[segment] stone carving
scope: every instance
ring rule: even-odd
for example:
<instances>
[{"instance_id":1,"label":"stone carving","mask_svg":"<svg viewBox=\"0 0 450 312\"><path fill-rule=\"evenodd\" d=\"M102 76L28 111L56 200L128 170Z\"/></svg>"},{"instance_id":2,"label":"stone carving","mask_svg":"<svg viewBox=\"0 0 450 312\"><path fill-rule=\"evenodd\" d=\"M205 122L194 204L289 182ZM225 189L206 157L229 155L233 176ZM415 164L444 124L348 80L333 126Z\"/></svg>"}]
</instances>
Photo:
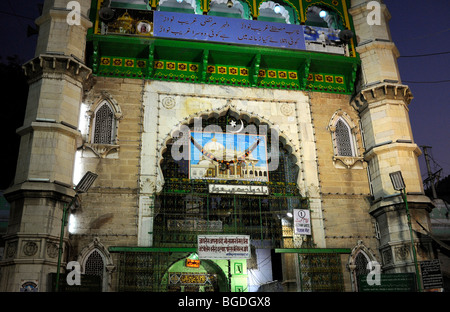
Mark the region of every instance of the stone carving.
<instances>
[{"instance_id":1,"label":"stone carving","mask_svg":"<svg viewBox=\"0 0 450 312\"><path fill-rule=\"evenodd\" d=\"M47 246L47 255L51 258L56 258L58 255L58 247L56 243L48 243Z\"/></svg>"},{"instance_id":2,"label":"stone carving","mask_svg":"<svg viewBox=\"0 0 450 312\"><path fill-rule=\"evenodd\" d=\"M120 147L119 145L107 144L95 144L85 143L83 147L84 148L89 148L97 157L101 158L105 158L110 154L115 151L116 152L118 152Z\"/></svg>"},{"instance_id":3,"label":"stone carving","mask_svg":"<svg viewBox=\"0 0 450 312\"><path fill-rule=\"evenodd\" d=\"M6 252L5 251L6 258L14 258L15 254L16 254L17 246L17 242L12 242L7 245Z\"/></svg>"},{"instance_id":4,"label":"stone carving","mask_svg":"<svg viewBox=\"0 0 450 312\"><path fill-rule=\"evenodd\" d=\"M285 103L281 105L280 109L282 114L286 116L289 116L293 114L294 110L293 106L291 104Z\"/></svg>"},{"instance_id":5,"label":"stone carving","mask_svg":"<svg viewBox=\"0 0 450 312\"><path fill-rule=\"evenodd\" d=\"M176 101L174 97L167 96L169 97L165 97L162 101L162 105L167 109L171 109L175 106L176 102Z\"/></svg>"},{"instance_id":6,"label":"stone carving","mask_svg":"<svg viewBox=\"0 0 450 312\"><path fill-rule=\"evenodd\" d=\"M38 250L38 246L35 242L29 241L30 242L26 242L23 246L23 253L27 256L32 256L36 254Z\"/></svg>"},{"instance_id":7,"label":"stone carving","mask_svg":"<svg viewBox=\"0 0 450 312\"><path fill-rule=\"evenodd\" d=\"M382 252L383 259L384 265L389 264L393 262L393 258L392 251L389 247L389 249L387 249Z\"/></svg>"},{"instance_id":8,"label":"stone carving","mask_svg":"<svg viewBox=\"0 0 450 312\"><path fill-rule=\"evenodd\" d=\"M397 260L403 261L408 259L410 253L410 249L409 245L401 245L403 246L395 247L395 255Z\"/></svg>"},{"instance_id":9,"label":"stone carving","mask_svg":"<svg viewBox=\"0 0 450 312\"><path fill-rule=\"evenodd\" d=\"M363 157L353 156L342 156L335 155L333 158L334 165L337 166L339 161L341 163L348 169L352 169L350 168L357 167L358 169L362 169L363 167L364 158ZM361 166L355 166L359 161L360 165Z\"/></svg>"}]
</instances>

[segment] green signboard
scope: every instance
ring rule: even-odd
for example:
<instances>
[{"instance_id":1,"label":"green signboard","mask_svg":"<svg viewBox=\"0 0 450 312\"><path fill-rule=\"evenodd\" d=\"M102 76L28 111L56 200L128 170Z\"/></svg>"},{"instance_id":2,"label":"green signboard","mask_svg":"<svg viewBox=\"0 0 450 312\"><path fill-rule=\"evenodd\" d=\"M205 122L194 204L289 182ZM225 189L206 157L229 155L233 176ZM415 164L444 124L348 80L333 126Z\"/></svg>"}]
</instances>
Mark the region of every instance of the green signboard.
<instances>
[{"instance_id":1,"label":"green signboard","mask_svg":"<svg viewBox=\"0 0 450 312\"><path fill-rule=\"evenodd\" d=\"M415 292L416 288L415 273L395 273L393 274L380 274L379 284L368 285L370 284L367 281L367 275L360 275L358 280L359 288L359 292ZM369 281L372 281L371 277L369 277Z\"/></svg>"}]
</instances>

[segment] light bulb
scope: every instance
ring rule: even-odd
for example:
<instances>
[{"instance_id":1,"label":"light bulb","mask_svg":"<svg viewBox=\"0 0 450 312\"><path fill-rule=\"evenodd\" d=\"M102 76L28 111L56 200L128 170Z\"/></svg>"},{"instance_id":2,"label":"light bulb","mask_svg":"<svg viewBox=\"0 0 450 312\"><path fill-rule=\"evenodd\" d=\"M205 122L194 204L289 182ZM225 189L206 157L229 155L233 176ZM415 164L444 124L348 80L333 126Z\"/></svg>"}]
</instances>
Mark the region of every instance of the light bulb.
<instances>
[{"instance_id":1,"label":"light bulb","mask_svg":"<svg viewBox=\"0 0 450 312\"><path fill-rule=\"evenodd\" d=\"M280 13L281 9L279 5L277 4L274 8L274 12L276 13Z\"/></svg>"},{"instance_id":2,"label":"light bulb","mask_svg":"<svg viewBox=\"0 0 450 312\"><path fill-rule=\"evenodd\" d=\"M323 10L321 11L320 11L319 15L321 18L325 18L327 16L327 12Z\"/></svg>"}]
</instances>

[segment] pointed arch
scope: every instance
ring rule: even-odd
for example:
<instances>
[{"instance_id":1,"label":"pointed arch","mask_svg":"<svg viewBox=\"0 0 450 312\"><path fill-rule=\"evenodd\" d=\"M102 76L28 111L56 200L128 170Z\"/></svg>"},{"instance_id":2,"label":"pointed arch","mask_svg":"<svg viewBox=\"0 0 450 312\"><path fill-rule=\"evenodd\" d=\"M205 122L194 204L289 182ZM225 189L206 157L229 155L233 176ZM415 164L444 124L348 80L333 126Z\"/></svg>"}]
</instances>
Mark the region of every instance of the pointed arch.
<instances>
[{"instance_id":1,"label":"pointed arch","mask_svg":"<svg viewBox=\"0 0 450 312\"><path fill-rule=\"evenodd\" d=\"M326 24L328 28L337 29L342 29L351 25L346 25L346 21L345 17L341 11L329 4L322 1L314 1L307 6L304 12L306 26L307 25L315 26L314 18L321 20ZM320 10L324 10L332 14L327 14L324 18L319 16Z\"/></svg>"},{"instance_id":2,"label":"pointed arch","mask_svg":"<svg viewBox=\"0 0 450 312\"><path fill-rule=\"evenodd\" d=\"M110 93L103 91L95 97L93 101L89 103L89 108L86 113L88 127L87 131L88 135L82 149L88 148L94 154L84 154L83 157L99 157L103 158L108 157L118 157L118 153L119 147L118 143L119 124L120 120L123 116L123 114L120 106Z\"/></svg>"},{"instance_id":3,"label":"pointed arch","mask_svg":"<svg viewBox=\"0 0 450 312\"><path fill-rule=\"evenodd\" d=\"M299 12L296 6L292 4L289 0L274 1L270 0L266 0L261 2L257 8L257 12L258 20L263 20L265 17L270 19L275 18L279 15L278 19L283 20L288 24L298 24L299 20ZM279 12L275 12L275 7L279 7Z\"/></svg>"},{"instance_id":4,"label":"pointed arch","mask_svg":"<svg viewBox=\"0 0 450 312\"><path fill-rule=\"evenodd\" d=\"M235 17L245 19L250 19L250 6L246 1L232 0L233 4L231 8L227 6L227 0L211 0L209 3L209 10L208 15L227 16L231 17Z\"/></svg>"},{"instance_id":5,"label":"pointed arch","mask_svg":"<svg viewBox=\"0 0 450 312\"><path fill-rule=\"evenodd\" d=\"M118 122L122 117L122 112L120 107L116 100L107 91L103 91L97 100L90 108L88 114L91 118L91 132L90 143L97 144L108 144L112 145L117 143Z\"/></svg>"},{"instance_id":6,"label":"pointed arch","mask_svg":"<svg viewBox=\"0 0 450 312\"><path fill-rule=\"evenodd\" d=\"M196 274L215 275L215 283L206 283L198 288L202 288L207 285L215 289L212 291L225 292L230 291L229 281L226 274L220 266L212 260L201 260L201 264L199 268L196 269ZM186 260L189 256L189 254L179 258L168 265L165 271L162 275L160 288L161 286L163 290L167 291L171 284L181 289L182 282L175 277L170 278L170 274L177 275L181 275L185 270L189 274L190 270L185 266Z\"/></svg>"},{"instance_id":7,"label":"pointed arch","mask_svg":"<svg viewBox=\"0 0 450 312\"><path fill-rule=\"evenodd\" d=\"M278 141L285 150L286 158L289 160L293 167L289 173L300 172L299 164L300 162L297 157L298 147L294 146L292 141L280 128L280 126L270 121L259 115L256 115L252 112L248 112L241 109L236 109L235 106L227 102L228 103L218 109L214 109L202 111L184 118L182 122L175 126L171 132L163 139L157 149L157 171L156 192L157 193L161 192L164 182L164 176L161 167L164 160L164 154L167 150L169 145L172 145L175 140L178 139L178 135L184 131L188 126L195 123L195 118L206 119L223 117L227 114L236 119L242 119L248 124L253 123L258 127L260 126L267 127L267 135L273 131L276 134ZM272 159L270 152L267 158ZM273 158L278 158L278 154L273 156Z\"/></svg>"},{"instance_id":8,"label":"pointed arch","mask_svg":"<svg viewBox=\"0 0 450 312\"><path fill-rule=\"evenodd\" d=\"M365 246L364 242L361 239L354 248L353 248L348 260L347 267L349 269L351 277L353 291L358 291L358 285L359 279L361 275L366 275L371 271L367 268L369 263L377 261L376 258L369 248Z\"/></svg>"},{"instance_id":9,"label":"pointed arch","mask_svg":"<svg viewBox=\"0 0 450 312\"><path fill-rule=\"evenodd\" d=\"M359 147L357 141L358 127L351 117L341 109L340 109L333 114L327 127L331 134L333 150L333 159L335 167L340 168L348 168L363 169L363 158L360 154Z\"/></svg>"},{"instance_id":10,"label":"pointed arch","mask_svg":"<svg viewBox=\"0 0 450 312\"><path fill-rule=\"evenodd\" d=\"M115 268L112 258L109 252L105 246L101 243L96 236L91 243L82 250L78 257L78 261L81 266L81 273L84 274L100 276L102 283L102 291L109 291L111 288L111 275Z\"/></svg>"},{"instance_id":11,"label":"pointed arch","mask_svg":"<svg viewBox=\"0 0 450 312\"><path fill-rule=\"evenodd\" d=\"M328 130L331 132L334 152L334 156L355 157L359 157L358 147L356 143L356 134L358 129L356 124L355 124L350 116L342 110L337 110L333 115L328 125Z\"/></svg>"}]
</instances>

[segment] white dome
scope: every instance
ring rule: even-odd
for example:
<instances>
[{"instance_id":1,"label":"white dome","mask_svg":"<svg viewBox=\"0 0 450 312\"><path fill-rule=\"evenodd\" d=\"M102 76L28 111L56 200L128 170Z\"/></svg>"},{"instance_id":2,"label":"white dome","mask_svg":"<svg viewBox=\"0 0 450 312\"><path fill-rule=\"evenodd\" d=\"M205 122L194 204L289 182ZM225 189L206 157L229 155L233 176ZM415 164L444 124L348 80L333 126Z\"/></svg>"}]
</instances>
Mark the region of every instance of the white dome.
<instances>
[{"instance_id":1,"label":"white dome","mask_svg":"<svg viewBox=\"0 0 450 312\"><path fill-rule=\"evenodd\" d=\"M209 142L205 144L203 148L205 152L206 151L214 154L218 151L221 151L225 149L225 148L221 143L217 142L217 138L216 140L214 136Z\"/></svg>"}]
</instances>

